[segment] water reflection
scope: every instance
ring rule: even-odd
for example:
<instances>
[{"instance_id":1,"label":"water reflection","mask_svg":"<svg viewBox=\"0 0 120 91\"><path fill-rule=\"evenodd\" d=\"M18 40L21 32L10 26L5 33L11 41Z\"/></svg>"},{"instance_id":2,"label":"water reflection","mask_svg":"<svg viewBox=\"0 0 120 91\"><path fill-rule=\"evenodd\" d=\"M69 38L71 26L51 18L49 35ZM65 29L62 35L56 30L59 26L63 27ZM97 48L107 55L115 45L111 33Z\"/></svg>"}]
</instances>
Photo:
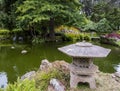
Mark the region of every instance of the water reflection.
<instances>
[{"instance_id":1,"label":"water reflection","mask_svg":"<svg viewBox=\"0 0 120 91\"><path fill-rule=\"evenodd\" d=\"M8 82L7 75L5 72L0 72L0 88L5 88L6 87Z\"/></svg>"}]
</instances>

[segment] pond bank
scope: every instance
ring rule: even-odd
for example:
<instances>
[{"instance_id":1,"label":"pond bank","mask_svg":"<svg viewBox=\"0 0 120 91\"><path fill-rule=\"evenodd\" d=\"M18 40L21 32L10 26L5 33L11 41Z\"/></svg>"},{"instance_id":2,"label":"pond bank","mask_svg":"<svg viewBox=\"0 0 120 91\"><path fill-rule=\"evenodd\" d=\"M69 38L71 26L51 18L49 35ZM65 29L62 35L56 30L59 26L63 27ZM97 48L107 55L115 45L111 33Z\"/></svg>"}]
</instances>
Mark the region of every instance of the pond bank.
<instances>
[{"instance_id":1,"label":"pond bank","mask_svg":"<svg viewBox=\"0 0 120 91\"><path fill-rule=\"evenodd\" d=\"M93 90L92 90L87 86L89 85L81 85L83 86L79 85L76 89L70 89L69 82L70 76L69 63L68 63L64 61L57 61L50 63L50 62L46 60L42 60L39 70L35 72L36 71L34 71L27 73L21 77L22 79L22 80L26 78L31 79L29 80L33 79L35 80L37 87L38 85L41 89L42 87L40 86L47 87L39 90L44 91L50 91L49 89L53 89L51 91L57 91L55 85L50 85L50 80L54 78L55 79L59 80L60 84L61 84L65 87L63 91L120 91L120 77L117 75L113 73L112 74L108 73L98 72L95 76L97 88ZM43 84L40 83L45 83ZM51 86L53 87L50 87Z\"/></svg>"},{"instance_id":2,"label":"pond bank","mask_svg":"<svg viewBox=\"0 0 120 91\"><path fill-rule=\"evenodd\" d=\"M27 72L31 71L32 70L36 70L38 69L42 59L47 59L51 62L53 62L55 60L64 60L69 63L71 63L72 59L66 55L62 54L64 53L59 52L57 48L73 43L71 42L66 42L62 43L58 42L52 43L46 42L48 43L42 43L38 45L34 45L21 43L9 43L9 41L6 45L6 43L0 45L0 72L4 73L4 75L1 74L0 76L2 80L2 78L1 75L6 77L8 83L12 83L15 82L18 76L20 77L21 76ZM107 58L96 58L94 62L94 64L98 65L99 66L99 70L106 73L114 73L116 69L113 68L119 67L120 59L120 48L108 45L104 45L99 43L93 43L103 47L112 49L111 53L110 54ZM25 54L21 54L22 49L23 50L27 50L28 52ZM13 49L11 49L12 46L16 47ZM3 84L5 83L1 83L1 81L0 80L0 83Z\"/></svg>"}]
</instances>

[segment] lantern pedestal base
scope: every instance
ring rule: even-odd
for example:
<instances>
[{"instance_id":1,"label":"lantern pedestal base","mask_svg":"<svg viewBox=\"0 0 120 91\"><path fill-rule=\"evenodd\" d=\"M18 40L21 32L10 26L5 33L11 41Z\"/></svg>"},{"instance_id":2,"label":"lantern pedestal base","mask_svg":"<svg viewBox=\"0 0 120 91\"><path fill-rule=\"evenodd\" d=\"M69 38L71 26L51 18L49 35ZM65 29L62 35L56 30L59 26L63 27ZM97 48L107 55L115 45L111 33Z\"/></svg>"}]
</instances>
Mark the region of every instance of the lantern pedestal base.
<instances>
[{"instance_id":1,"label":"lantern pedestal base","mask_svg":"<svg viewBox=\"0 0 120 91\"><path fill-rule=\"evenodd\" d=\"M89 75L77 75L71 72L70 73L70 77L71 75L70 80L70 87L72 88L76 88L79 82L86 83L88 83L91 89L95 89L96 87L95 79L93 75L87 76Z\"/></svg>"}]
</instances>

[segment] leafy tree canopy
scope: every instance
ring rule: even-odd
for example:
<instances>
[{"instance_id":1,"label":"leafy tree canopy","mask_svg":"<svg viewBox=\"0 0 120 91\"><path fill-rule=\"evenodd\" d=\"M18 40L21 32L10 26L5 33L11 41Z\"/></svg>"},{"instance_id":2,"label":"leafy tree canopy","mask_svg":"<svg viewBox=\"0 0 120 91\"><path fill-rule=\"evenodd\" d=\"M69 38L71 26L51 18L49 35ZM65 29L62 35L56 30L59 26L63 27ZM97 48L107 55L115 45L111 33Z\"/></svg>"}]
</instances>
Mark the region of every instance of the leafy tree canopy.
<instances>
[{"instance_id":1,"label":"leafy tree canopy","mask_svg":"<svg viewBox=\"0 0 120 91\"><path fill-rule=\"evenodd\" d=\"M93 31L99 33L108 33L112 31L112 27L110 26L110 22L105 18L102 19L98 22L96 23L91 21L87 21L89 22L84 26L84 30L87 31Z\"/></svg>"},{"instance_id":2,"label":"leafy tree canopy","mask_svg":"<svg viewBox=\"0 0 120 91\"><path fill-rule=\"evenodd\" d=\"M101 19L97 24L96 31L96 32L100 33L111 32L112 30L112 29L109 22L106 18Z\"/></svg>"},{"instance_id":3,"label":"leafy tree canopy","mask_svg":"<svg viewBox=\"0 0 120 91\"><path fill-rule=\"evenodd\" d=\"M112 30L119 30L120 20L120 8L118 7L112 7L111 4L103 2L96 4L93 9L93 11L91 16L91 20L95 22L99 22L101 19L105 18L110 22L110 26L114 29Z\"/></svg>"},{"instance_id":4,"label":"leafy tree canopy","mask_svg":"<svg viewBox=\"0 0 120 91\"><path fill-rule=\"evenodd\" d=\"M22 22L27 23L25 24L29 25L33 24L38 23L42 25L43 25L43 22L46 27L50 26L48 25L51 18L52 19L53 19L55 23L55 26L66 24L72 24L78 26L76 25L81 25L75 22L78 22L78 19L81 19L82 22L83 16L81 15L80 14L81 5L79 1L80 0L26 0L23 2L24 3L20 5L17 10L17 13L20 14L17 19Z\"/></svg>"}]
</instances>

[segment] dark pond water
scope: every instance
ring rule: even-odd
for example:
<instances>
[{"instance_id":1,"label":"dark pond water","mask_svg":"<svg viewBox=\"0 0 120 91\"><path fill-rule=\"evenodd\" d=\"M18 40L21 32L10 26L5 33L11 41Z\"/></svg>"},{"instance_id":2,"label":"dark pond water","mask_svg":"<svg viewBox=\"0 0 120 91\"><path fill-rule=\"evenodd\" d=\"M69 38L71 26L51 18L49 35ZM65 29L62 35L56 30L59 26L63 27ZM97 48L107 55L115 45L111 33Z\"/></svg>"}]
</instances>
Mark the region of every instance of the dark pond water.
<instances>
[{"instance_id":1,"label":"dark pond water","mask_svg":"<svg viewBox=\"0 0 120 91\"><path fill-rule=\"evenodd\" d=\"M60 52L59 52L57 48L60 47L70 44L71 43L63 43L57 42L55 43L42 43L38 45L24 44L26 43L20 44L15 44L17 43L11 44L13 43L8 43L0 44L0 87L2 87L6 86L6 83L15 81L17 78L17 77L22 75L29 71L33 70L37 70L38 69L42 59L48 59L50 61L60 60L64 60L68 62L71 62L72 58ZM115 67L117 67L117 70L120 70L119 64L120 62L120 48L112 46L104 45L98 44L100 43L94 43L101 46L112 49L111 53L109 54L107 58L96 58L94 62L97 66L98 65L100 70L104 72L108 72L111 73L115 71L114 68ZM27 50L28 52L26 54L22 54L21 51L23 50Z\"/></svg>"}]
</instances>

